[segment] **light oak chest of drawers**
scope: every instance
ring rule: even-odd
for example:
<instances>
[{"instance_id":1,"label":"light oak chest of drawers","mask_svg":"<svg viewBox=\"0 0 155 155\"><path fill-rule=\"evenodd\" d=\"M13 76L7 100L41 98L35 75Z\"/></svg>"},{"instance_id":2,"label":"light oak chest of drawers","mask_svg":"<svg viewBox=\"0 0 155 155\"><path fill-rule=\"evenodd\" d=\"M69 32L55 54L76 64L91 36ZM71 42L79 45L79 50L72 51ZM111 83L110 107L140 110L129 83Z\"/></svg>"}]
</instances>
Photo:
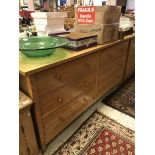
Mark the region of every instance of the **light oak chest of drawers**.
<instances>
[{"instance_id":1,"label":"light oak chest of drawers","mask_svg":"<svg viewBox=\"0 0 155 155\"><path fill-rule=\"evenodd\" d=\"M54 66L48 67L41 70L38 66L38 71L32 70L32 74L25 74L27 75L20 74L20 88L28 95L32 98L34 103L33 108L33 117L35 121L36 132L40 146L43 152L45 151L48 144L55 137L62 131L74 120L82 113L112 89L122 83L123 75L125 67L128 48L129 40L125 40L123 41L119 41L106 47L98 46L87 50L81 51L81 55L77 53L74 53L78 56L74 59L63 62ZM68 52L64 50L64 56ZM27 70L30 65L26 65Z\"/></svg>"}]
</instances>

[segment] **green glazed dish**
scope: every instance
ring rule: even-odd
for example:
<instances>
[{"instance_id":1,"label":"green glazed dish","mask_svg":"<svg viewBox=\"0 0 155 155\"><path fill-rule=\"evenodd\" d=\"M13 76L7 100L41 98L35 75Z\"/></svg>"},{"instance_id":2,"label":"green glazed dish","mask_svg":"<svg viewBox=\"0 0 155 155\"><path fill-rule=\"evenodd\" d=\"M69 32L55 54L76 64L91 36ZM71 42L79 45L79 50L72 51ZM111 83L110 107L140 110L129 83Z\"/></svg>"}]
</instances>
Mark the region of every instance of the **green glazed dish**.
<instances>
[{"instance_id":1,"label":"green glazed dish","mask_svg":"<svg viewBox=\"0 0 155 155\"><path fill-rule=\"evenodd\" d=\"M20 52L27 56L32 57L39 57L48 56L54 53L55 49L59 47L67 45L70 42L67 39L59 37L49 37L51 36L43 37L34 36L32 37L24 38L20 38L19 43L19 48Z\"/></svg>"}]
</instances>

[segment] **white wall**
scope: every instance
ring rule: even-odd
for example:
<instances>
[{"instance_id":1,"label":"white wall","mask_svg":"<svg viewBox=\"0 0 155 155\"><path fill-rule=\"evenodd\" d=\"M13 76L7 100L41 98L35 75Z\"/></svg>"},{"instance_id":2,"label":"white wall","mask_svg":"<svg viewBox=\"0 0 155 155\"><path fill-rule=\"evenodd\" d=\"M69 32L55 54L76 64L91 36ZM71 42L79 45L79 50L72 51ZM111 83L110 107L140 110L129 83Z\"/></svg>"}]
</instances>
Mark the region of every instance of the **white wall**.
<instances>
[{"instance_id":1,"label":"white wall","mask_svg":"<svg viewBox=\"0 0 155 155\"><path fill-rule=\"evenodd\" d=\"M127 0L127 11L129 9L133 9L134 11L135 7L135 0Z\"/></svg>"},{"instance_id":2,"label":"white wall","mask_svg":"<svg viewBox=\"0 0 155 155\"><path fill-rule=\"evenodd\" d=\"M28 10L30 11L34 11L35 10L34 5L34 1L32 0L28 0Z\"/></svg>"},{"instance_id":3,"label":"white wall","mask_svg":"<svg viewBox=\"0 0 155 155\"><path fill-rule=\"evenodd\" d=\"M101 6L102 5L102 1L107 1L107 5L116 5L116 0L93 0L94 4L94 6ZM88 5L90 0L84 0L84 5Z\"/></svg>"},{"instance_id":4,"label":"white wall","mask_svg":"<svg viewBox=\"0 0 155 155\"><path fill-rule=\"evenodd\" d=\"M107 0L93 0L94 6L101 6L102 5L102 1L107 1ZM89 2L90 0L84 0L84 5L89 5ZM91 0L92 1L92 0Z\"/></svg>"}]
</instances>

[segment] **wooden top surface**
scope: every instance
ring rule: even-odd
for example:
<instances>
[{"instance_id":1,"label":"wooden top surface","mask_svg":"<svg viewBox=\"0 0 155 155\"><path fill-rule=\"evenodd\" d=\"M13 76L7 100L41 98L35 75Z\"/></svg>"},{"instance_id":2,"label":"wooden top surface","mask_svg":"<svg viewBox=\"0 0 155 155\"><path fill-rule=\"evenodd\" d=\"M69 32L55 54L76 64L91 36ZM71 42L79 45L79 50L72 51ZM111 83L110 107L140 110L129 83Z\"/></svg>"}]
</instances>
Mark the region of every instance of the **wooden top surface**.
<instances>
[{"instance_id":1,"label":"wooden top surface","mask_svg":"<svg viewBox=\"0 0 155 155\"><path fill-rule=\"evenodd\" d=\"M33 102L30 98L23 93L24 92L19 91L19 110L21 110L25 108L30 106Z\"/></svg>"},{"instance_id":2,"label":"wooden top surface","mask_svg":"<svg viewBox=\"0 0 155 155\"><path fill-rule=\"evenodd\" d=\"M125 39L116 41L114 42L103 45L98 45L94 47L79 51L80 52L76 52L74 51L68 50L61 48L57 48L53 55L47 57L31 58L24 55L20 52L19 53L19 70L21 75L26 76L31 75L37 72L53 67L58 65L75 59L89 54L100 50L111 46L117 44L126 40L128 40L134 37L134 33L133 35L127 36Z\"/></svg>"}]
</instances>

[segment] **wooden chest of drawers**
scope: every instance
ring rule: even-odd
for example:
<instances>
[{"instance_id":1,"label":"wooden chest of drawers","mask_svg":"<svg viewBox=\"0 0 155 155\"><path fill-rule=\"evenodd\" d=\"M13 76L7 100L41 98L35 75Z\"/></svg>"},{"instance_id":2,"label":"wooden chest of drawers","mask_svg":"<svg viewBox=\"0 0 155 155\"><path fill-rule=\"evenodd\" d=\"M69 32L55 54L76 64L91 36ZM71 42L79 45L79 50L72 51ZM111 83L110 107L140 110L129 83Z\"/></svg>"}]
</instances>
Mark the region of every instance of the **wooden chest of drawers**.
<instances>
[{"instance_id":1,"label":"wooden chest of drawers","mask_svg":"<svg viewBox=\"0 0 155 155\"><path fill-rule=\"evenodd\" d=\"M123 77L123 73L125 66L125 64L129 42L129 39L124 41L120 41L109 46L105 47L102 49L100 45L95 51L90 51L96 47L86 50L91 53L84 55L85 51L80 52L82 56L78 53L70 54L71 55L79 55L75 59L69 59L69 60L56 65L52 66L46 68L46 64L40 64L43 66L42 71L39 63L37 71L32 69L31 75L29 70L26 75L20 74L20 88L32 98L34 102L34 114L35 126L37 130L40 146L43 152L46 150L47 144L63 130L76 118L83 112L99 99L116 86L121 84ZM36 59L35 62L31 62L32 64L32 68L36 68ZM23 60L23 66L25 66L24 62L32 61L29 59ZM55 61L55 56L48 58ZM63 56L68 54L65 50ZM26 70L28 69L29 65L26 65ZM57 53L62 52L61 50Z\"/></svg>"}]
</instances>

